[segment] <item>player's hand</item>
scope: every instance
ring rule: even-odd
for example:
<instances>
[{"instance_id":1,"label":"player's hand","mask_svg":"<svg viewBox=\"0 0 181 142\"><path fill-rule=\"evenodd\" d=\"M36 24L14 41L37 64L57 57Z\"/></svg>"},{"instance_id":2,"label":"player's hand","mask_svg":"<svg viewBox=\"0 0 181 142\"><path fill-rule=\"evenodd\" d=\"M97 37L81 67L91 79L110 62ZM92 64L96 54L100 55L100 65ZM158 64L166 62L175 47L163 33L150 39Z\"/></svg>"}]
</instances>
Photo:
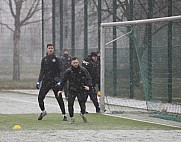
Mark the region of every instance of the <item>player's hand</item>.
<instances>
[{"instance_id":1,"label":"player's hand","mask_svg":"<svg viewBox=\"0 0 181 142\"><path fill-rule=\"evenodd\" d=\"M38 81L36 85L36 89L40 89L40 82Z\"/></svg>"},{"instance_id":2,"label":"player's hand","mask_svg":"<svg viewBox=\"0 0 181 142\"><path fill-rule=\"evenodd\" d=\"M58 91L57 96L58 96L62 95L62 91Z\"/></svg>"},{"instance_id":3,"label":"player's hand","mask_svg":"<svg viewBox=\"0 0 181 142\"><path fill-rule=\"evenodd\" d=\"M84 86L84 89L88 91L89 90L89 86Z\"/></svg>"}]
</instances>

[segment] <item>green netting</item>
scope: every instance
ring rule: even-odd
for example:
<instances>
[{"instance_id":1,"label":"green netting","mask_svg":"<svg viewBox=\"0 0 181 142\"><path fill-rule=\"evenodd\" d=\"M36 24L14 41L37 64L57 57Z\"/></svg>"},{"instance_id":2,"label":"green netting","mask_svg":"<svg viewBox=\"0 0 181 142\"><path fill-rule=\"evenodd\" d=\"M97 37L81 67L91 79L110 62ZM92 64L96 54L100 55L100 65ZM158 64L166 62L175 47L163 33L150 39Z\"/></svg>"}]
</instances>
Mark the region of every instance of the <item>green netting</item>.
<instances>
[{"instance_id":1,"label":"green netting","mask_svg":"<svg viewBox=\"0 0 181 142\"><path fill-rule=\"evenodd\" d=\"M179 88L181 87L181 48L180 44L181 40L181 29L180 20L169 22L155 22L148 24L140 24L125 26L113 26L117 28L116 36L120 38L115 41L114 46L110 43L105 46L105 87L106 105L107 109L114 113L130 112L132 113L137 111L144 112L148 112L150 116L177 121L181 121L181 99L180 94L181 92ZM112 40L113 31L113 27L106 27L105 32L105 44Z\"/></svg>"}]
</instances>

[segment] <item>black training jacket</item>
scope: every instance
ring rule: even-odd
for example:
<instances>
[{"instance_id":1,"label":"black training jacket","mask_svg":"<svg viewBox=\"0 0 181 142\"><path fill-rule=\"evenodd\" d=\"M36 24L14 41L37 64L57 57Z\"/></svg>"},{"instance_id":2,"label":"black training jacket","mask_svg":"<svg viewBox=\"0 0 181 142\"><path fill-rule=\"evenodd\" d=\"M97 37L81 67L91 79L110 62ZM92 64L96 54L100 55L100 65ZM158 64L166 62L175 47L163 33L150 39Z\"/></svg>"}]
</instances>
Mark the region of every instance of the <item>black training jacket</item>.
<instances>
[{"instance_id":1,"label":"black training jacket","mask_svg":"<svg viewBox=\"0 0 181 142\"><path fill-rule=\"evenodd\" d=\"M71 67L68 68L65 73L61 81L60 88L60 90L62 90L67 80L68 82L69 80L69 91L71 91L84 92L85 90L83 86L87 86L92 87L92 80L89 73L84 67L78 66L78 68L75 68L71 66Z\"/></svg>"},{"instance_id":2,"label":"black training jacket","mask_svg":"<svg viewBox=\"0 0 181 142\"><path fill-rule=\"evenodd\" d=\"M65 72L71 65L71 56L69 55L64 55L60 57L60 64L61 70L60 75L62 78Z\"/></svg>"},{"instance_id":3,"label":"black training jacket","mask_svg":"<svg viewBox=\"0 0 181 142\"><path fill-rule=\"evenodd\" d=\"M58 82L60 79L60 69L61 71L60 65L60 61L58 57L57 57L53 54L51 55L46 55L46 56L42 58L41 65L41 67L38 81L49 81Z\"/></svg>"},{"instance_id":4,"label":"black training jacket","mask_svg":"<svg viewBox=\"0 0 181 142\"><path fill-rule=\"evenodd\" d=\"M96 62L95 62L92 60L90 54L88 57L83 60L82 65L82 66L86 68L88 72L89 72L93 82L94 87L96 85L97 81L99 78L98 77L98 73L97 66Z\"/></svg>"}]
</instances>

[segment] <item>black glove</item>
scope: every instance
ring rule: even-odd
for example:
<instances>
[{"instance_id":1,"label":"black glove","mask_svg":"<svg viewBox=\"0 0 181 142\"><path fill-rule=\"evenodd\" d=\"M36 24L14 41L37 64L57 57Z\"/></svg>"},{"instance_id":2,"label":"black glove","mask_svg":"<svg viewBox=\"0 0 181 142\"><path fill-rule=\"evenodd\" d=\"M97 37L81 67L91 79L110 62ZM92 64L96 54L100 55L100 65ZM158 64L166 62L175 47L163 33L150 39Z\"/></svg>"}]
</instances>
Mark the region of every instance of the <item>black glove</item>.
<instances>
[{"instance_id":1,"label":"black glove","mask_svg":"<svg viewBox=\"0 0 181 142\"><path fill-rule=\"evenodd\" d=\"M38 81L36 85L36 89L40 89L40 82Z\"/></svg>"}]
</instances>

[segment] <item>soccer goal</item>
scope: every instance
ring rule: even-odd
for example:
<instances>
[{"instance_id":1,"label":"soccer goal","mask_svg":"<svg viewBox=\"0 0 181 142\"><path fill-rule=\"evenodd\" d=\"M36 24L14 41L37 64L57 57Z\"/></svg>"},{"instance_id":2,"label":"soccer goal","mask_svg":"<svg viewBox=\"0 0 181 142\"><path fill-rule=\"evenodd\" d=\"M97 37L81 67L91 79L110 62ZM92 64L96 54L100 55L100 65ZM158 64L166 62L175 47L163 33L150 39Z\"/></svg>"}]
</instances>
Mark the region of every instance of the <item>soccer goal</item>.
<instances>
[{"instance_id":1,"label":"soccer goal","mask_svg":"<svg viewBox=\"0 0 181 142\"><path fill-rule=\"evenodd\" d=\"M120 22L102 23L101 26L101 96L100 100L101 110L106 110L107 113L129 113L131 114L139 112L146 112L151 116L166 119L181 121L181 49L181 16L168 17L151 19Z\"/></svg>"}]
</instances>

